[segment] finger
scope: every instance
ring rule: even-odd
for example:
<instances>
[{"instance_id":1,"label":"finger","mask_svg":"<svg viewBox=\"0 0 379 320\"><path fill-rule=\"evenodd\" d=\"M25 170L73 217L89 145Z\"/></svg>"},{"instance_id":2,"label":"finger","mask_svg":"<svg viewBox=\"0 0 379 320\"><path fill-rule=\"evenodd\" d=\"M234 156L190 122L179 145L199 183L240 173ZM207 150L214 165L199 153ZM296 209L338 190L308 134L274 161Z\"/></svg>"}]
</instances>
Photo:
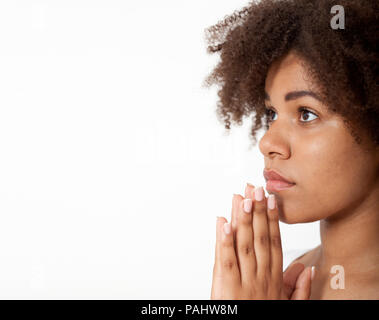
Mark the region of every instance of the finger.
<instances>
[{"instance_id":1,"label":"finger","mask_svg":"<svg viewBox=\"0 0 379 320\"><path fill-rule=\"evenodd\" d=\"M237 217L238 219L237 214L238 214L236 210L235 209L234 203L234 199L236 195L237 194L233 194L232 199L232 208L231 221L232 231L234 232L237 225Z\"/></svg>"},{"instance_id":2,"label":"finger","mask_svg":"<svg viewBox=\"0 0 379 320\"><path fill-rule=\"evenodd\" d=\"M240 274L236 255L234 245L234 241L230 223L227 223L226 219L220 219L219 228L218 232L220 236L219 246L219 265L221 274L223 281L223 285L230 289L240 284Z\"/></svg>"},{"instance_id":3,"label":"finger","mask_svg":"<svg viewBox=\"0 0 379 320\"><path fill-rule=\"evenodd\" d=\"M278 209L276 203L275 194L270 194L267 201L268 210L267 211L268 223L270 243L270 265L271 273L273 280L279 282L283 275L283 260L281 240L279 222Z\"/></svg>"},{"instance_id":4,"label":"finger","mask_svg":"<svg viewBox=\"0 0 379 320\"><path fill-rule=\"evenodd\" d=\"M221 240L221 234L220 229L225 222L227 222L227 220L223 217L219 217L218 215L216 223L216 244L215 261L216 263L220 262L221 256L221 244L220 246Z\"/></svg>"},{"instance_id":5,"label":"finger","mask_svg":"<svg viewBox=\"0 0 379 320\"><path fill-rule=\"evenodd\" d=\"M304 264L300 263L294 263L287 267L283 274L283 278L284 292L288 298L290 298L296 286L296 282L299 276L304 269L305 268Z\"/></svg>"},{"instance_id":6,"label":"finger","mask_svg":"<svg viewBox=\"0 0 379 320\"><path fill-rule=\"evenodd\" d=\"M215 260L213 266L212 280L211 299L218 299L217 293L219 290L219 286L217 282L217 278L219 275L219 255L220 257L219 250L220 252L218 237L219 239L218 231L219 217L217 217L216 220L216 236L215 255Z\"/></svg>"},{"instance_id":7,"label":"finger","mask_svg":"<svg viewBox=\"0 0 379 320\"><path fill-rule=\"evenodd\" d=\"M247 198L252 198L251 196L254 189L254 185L253 185L249 183L247 183L245 189L245 193L244 197Z\"/></svg>"},{"instance_id":8,"label":"finger","mask_svg":"<svg viewBox=\"0 0 379 320\"><path fill-rule=\"evenodd\" d=\"M224 223L228 222L227 221L224 217L217 217L216 222L216 235L215 256L215 260L213 270L212 284L211 295L211 299L221 299L222 289L222 280L221 255L221 231L220 231Z\"/></svg>"},{"instance_id":9,"label":"finger","mask_svg":"<svg viewBox=\"0 0 379 320\"><path fill-rule=\"evenodd\" d=\"M298 278L296 282L296 286L291 298L291 300L308 300L310 296L311 290L311 274L312 270L311 267L306 267L303 271Z\"/></svg>"},{"instance_id":10,"label":"finger","mask_svg":"<svg viewBox=\"0 0 379 320\"><path fill-rule=\"evenodd\" d=\"M238 214L236 208L235 202L235 198L236 194L233 194L232 199L232 205L231 222L231 226L234 242L235 244L236 238L236 233L237 221L238 217L237 216Z\"/></svg>"},{"instance_id":11,"label":"finger","mask_svg":"<svg viewBox=\"0 0 379 320\"><path fill-rule=\"evenodd\" d=\"M238 210L235 203L235 197L239 195L235 194L233 194L232 207L232 218L231 216L232 223L232 227L233 235L235 243L236 245L236 234L238 215ZM254 186L252 184L248 183L247 182L245 189L245 198L251 198L252 189L253 190L254 190Z\"/></svg>"},{"instance_id":12,"label":"finger","mask_svg":"<svg viewBox=\"0 0 379 320\"><path fill-rule=\"evenodd\" d=\"M256 272L256 261L255 257L253 237L252 218L252 199L246 198L245 200L242 196L238 196L236 200L238 207L238 214L237 225L236 240L237 256L240 270L241 282L242 285L251 285L254 280Z\"/></svg>"},{"instance_id":13,"label":"finger","mask_svg":"<svg viewBox=\"0 0 379 320\"><path fill-rule=\"evenodd\" d=\"M245 190L245 196L243 197L253 199L252 195L254 190L254 185L250 184L251 183L246 183ZM236 242L236 235L235 237L235 244ZM236 222L238 218L238 214L236 220Z\"/></svg>"},{"instance_id":14,"label":"finger","mask_svg":"<svg viewBox=\"0 0 379 320\"><path fill-rule=\"evenodd\" d=\"M270 254L269 232L267 218L266 199L263 188L262 186L255 188L254 193L253 219L254 248L255 252L257 268L257 276L261 278L266 276L269 272Z\"/></svg>"},{"instance_id":15,"label":"finger","mask_svg":"<svg viewBox=\"0 0 379 320\"><path fill-rule=\"evenodd\" d=\"M232 229L234 233L236 230L238 215L238 210L233 210L233 207L232 209L232 219L231 217L232 223ZM245 198L251 198L251 194L254 189L254 185L247 183L245 189ZM233 194L233 199L235 198L236 194Z\"/></svg>"}]
</instances>

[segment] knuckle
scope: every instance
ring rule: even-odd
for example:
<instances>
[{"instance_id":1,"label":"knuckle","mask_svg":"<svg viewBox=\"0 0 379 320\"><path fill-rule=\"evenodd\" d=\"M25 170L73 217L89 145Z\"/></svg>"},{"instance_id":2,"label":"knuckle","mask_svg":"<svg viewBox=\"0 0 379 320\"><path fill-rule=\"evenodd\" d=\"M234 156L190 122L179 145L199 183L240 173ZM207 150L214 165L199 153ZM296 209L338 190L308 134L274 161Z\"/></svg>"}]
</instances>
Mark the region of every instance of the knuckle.
<instances>
[{"instance_id":1,"label":"knuckle","mask_svg":"<svg viewBox=\"0 0 379 320\"><path fill-rule=\"evenodd\" d=\"M261 234L263 235L258 235L255 237L255 241L256 241L260 244L264 246L267 246L269 242L269 238L267 234Z\"/></svg>"},{"instance_id":2,"label":"knuckle","mask_svg":"<svg viewBox=\"0 0 379 320\"><path fill-rule=\"evenodd\" d=\"M222 262L222 266L224 270L232 270L235 266L235 262L231 259L226 259Z\"/></svg>"},{"instance_id":3,"label":"knuckle","mask_svg":"<svg viewBox=\"0 0 379 320\"><path fill-rule=\"evenodd\" d=\"M239 250L242 254L246 256L250 256L253 255L254 251L253 250L253 245L249 243L244 244L240 245Z\"/></svg>"},{"instance_id":4,"label":"knuckle","mask_svg":"<svg viewBox=\"0 0 379 320\"><path fill-rule=\"evenodd\" d=\"M273 247L277 248L281 248L281 237L276 235L277 236L272 236L271 239L271 243Z\"/></svg>"}]
</instances>

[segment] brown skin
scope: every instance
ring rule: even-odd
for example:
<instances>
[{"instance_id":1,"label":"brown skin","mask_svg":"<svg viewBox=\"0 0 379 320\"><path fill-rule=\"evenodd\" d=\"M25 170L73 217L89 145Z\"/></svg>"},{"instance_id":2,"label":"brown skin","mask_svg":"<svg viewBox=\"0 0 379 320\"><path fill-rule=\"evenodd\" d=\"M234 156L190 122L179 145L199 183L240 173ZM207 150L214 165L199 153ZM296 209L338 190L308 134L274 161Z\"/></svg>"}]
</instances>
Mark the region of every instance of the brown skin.
<instances>
[{"instance_id":1,"label":"brown skin","mask_svg":"<svg viewBox=\"0 0 379 320\"><path fill-rule=\"evenodd\" d=\"M272 299L279 300L298 300L309 299L311 287L311 268L305 268L303 264L299 263L292 264L283 274L282 269L282 253L279 223L278 206L273 209L268 208L266 197L259 201L255 198L256 192L253 187L247 185L245 189L245 199L251 199L253 205L247 212L243 205L244 198L240 195L234 194L232 204L232 215L231 224L223 217L218 217L216 225L216 239L215 262L213 272L211 299L221 300L225 299L232 300L267 300ZM225 225L231 225L229 233L224 230Z\"/></svg>"},{"instance_id":2,"label":"brown skin","mask_svg":"<svg viewBox=\"0 0 379 320\"><path fill-rule=\"evenodd\" d=\"M269 129L260 141L259 146L264 156L265 167L276 169L286 177L297 184L293 187L284 191L274 192L278 199L280 220L287 223L304 223L320 220L321 245L297 260L308 266L316 265L317 274L312 284L311 299L379 299L379 152L366 136L362 145L358 145L344 125L341 116L329 113L326 107L312 97L305 97L285 102L284 97L287 92L298 90L310 90L310 84L300 63L300 58L291 53L272 65L267 75L265 88L270 98L266 103L266 107L274 107L275 111L271 116L272 121ZM343 265L345 272L345 289L341 290L332 289L330 285L331 274L329 269L334 265ZM317 113L318 117L306 112L300 113L296 110L301 105ZM299 121L309 121L303 126Z\"/></svg>"},{"instance_id":3,"label":"brown skin","mask_svg":"<svg viewBox=\"0 0 379 320\"><path fill-rule=\"evenodd\" d=\"M250 187L246 188L245 197L234 195L232 205L232 233L225 234L222 226L228 221L223 217L217 219L217 239L211 298L216 299L379 299L379 150L362 131L362 143L358 145L344 124L342 116L330 112L328 108L316 99L306 96L288 101L283 98L291 91L314 91L317 86L308 78L300 57L291 52L271 65L266 79L265 90L269 96L265 107L275 109L269 129L260 141L259 147L264 156L265 167L277 171L296 185L289 189L267 193L275 195L277 206L273 212L267 208L267 198L260 202L256 201L254 190ZM296 260L282 274L282 253L279 226L279 220L288 223L304 223L320 220L321 245ZM345 289L333 289L329 282L334 275L330 270L333 265L342 265L345 272ZM252 213L243 212L242 202L246 198L253 199ZM311 281L310 266L316 266L315 278ZM298 110L299 107L305 107L316 114Z\"/></svg>"}]
</instances>

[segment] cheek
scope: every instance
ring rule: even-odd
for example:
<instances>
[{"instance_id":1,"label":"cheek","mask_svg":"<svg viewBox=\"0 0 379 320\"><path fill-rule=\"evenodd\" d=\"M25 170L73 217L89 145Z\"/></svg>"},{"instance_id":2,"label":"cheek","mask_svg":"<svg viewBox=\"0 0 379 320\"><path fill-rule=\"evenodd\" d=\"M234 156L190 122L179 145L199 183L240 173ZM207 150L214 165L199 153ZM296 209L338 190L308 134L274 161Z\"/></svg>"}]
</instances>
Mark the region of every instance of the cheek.
<instances>
[{"instance_id":1,"label":"cheek","mask_svg":"<svg viewBox=\"0 0 379 320\"><path fill-rule=\"evenodd\" d=\"M299 155L299 160L297 185L290 189L278 193L278 204L281 221L287 223L302 223L315 221L327 218L334 214L346 209L363 196L362 184L369 179L369 173L362 158L362 153L351 148L350 149L341 144L337 147L335 143L327 146L320 144L308 153Z\"/></svg>"}]
</instances>

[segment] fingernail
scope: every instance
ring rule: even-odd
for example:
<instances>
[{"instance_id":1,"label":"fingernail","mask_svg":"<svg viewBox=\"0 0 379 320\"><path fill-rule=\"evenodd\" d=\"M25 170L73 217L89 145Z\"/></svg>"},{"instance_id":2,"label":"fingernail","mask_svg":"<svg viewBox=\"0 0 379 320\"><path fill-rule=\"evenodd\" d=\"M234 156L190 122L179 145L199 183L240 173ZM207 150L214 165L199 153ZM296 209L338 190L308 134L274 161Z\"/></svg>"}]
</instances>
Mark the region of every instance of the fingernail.
<instances>
[{"instance_id":1,"label":"fingernail","mask_svg":"<svg viewBox=\"0 0 379 320\"><path fill-rule=\"evenodd\" d=\"M247 182L246 184L245 191L245 196L248 196L246 195L251 194L251 188L252 189L254 189L254 186L251 184ZM250 192L247 191L249 191L250 189Z\"/></svg>"},{"instance_id":2,"label":"fingernail","mask_svg":"<svg viewBox=\"0 0 379 320\"><path fill-rule=\"evenodd\" d=\"M312 266L311 271L311 280L313 280L315 276L315 266Z\"/></svg>"},{"instance_id":3,"label":"fingernail","mask_svg":"<svg viewBox=\"0 0 379 320\"><path fill-rule=\"evenodd\" d=\"M248 182L245 187L245 196L246 196L249 186Z\"/></svg>"},{"instance_id":4,"label":"fingernail","mask_svg":"<svg viewBox=\"0 0 379 320\"><path fill-rule=\"evenodd\" d=\"M230 223L225 223L224 226L224 230L225 234L229 234L231 232L231 228Z\"/></svg>"},{"instance_id":5,"label":"fingernail","mask_svg":"<svg viewBox=\"0 0 379 320\"><path fill-rule=\"evenodd\" d=\"M244 199L243 202L244 210L246 213L250 213L252 208L252 199Z\"/></svg>"},{"instance_id":6,"label":"fingernail","mask_svg":"<svg viewBox=\"0 0 379 320\"><path fill-rule=\"evenodd\" d=\"M256 188L255 189L255 199L258 201L262 201L263 199L263 188L264 187L260 186Z\"/></svg>"},{"instance_id":7,"label":"fingernail","mask_svg":"<svg viewBox=\"0 0 379 320\"><path fill-rule=\"evenodd\" d=\"M275 199L275 195L274 194L270 194L268 197L268 208L271 210L275 209L275 204L276 206L275 201L276 203Z\"/></svg>"}]
</instances>

